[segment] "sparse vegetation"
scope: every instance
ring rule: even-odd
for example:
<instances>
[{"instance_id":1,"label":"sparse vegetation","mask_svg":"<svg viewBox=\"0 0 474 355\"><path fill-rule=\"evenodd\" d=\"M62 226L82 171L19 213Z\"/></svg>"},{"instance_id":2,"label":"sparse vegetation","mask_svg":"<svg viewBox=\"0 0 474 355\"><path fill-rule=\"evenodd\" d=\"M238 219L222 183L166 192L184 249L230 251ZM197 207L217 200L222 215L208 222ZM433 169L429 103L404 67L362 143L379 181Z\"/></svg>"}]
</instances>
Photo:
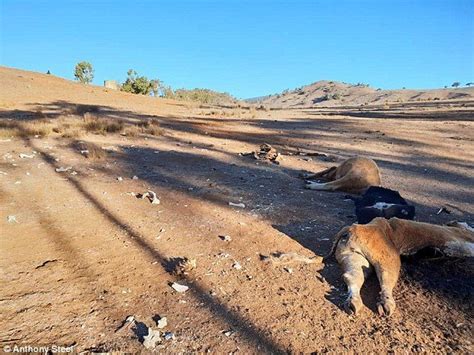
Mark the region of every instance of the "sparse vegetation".
<instances>
[{"instance_id":1,"label":"sparse vegetation","mask_svg":"<svg viewBox=\"0 0 474 355\"><path fill-rule=\"evenodd\" d=\"M455 88L459 87L460 86L460 82L453 82L451 86Z\"/></svg>"},{"instance_id":2,"label":"sparse vegetation","mask_svg":"<svg viewBox=\"0 0 474 355\"><path fill-rule=\"evenodd\" d=\"M204 104L216 104L214 105L236 103L237 99L226 93L217 92L209 89L203 89L197 88L191 90L183 89L179 89L173 92L172 90L168 90L168 92L163 92L163 97L168 98L186 101L198 102Z\"/></svg>"},{"instance_id":3,"label":"sparse vegetation","mask_svg":"<svg viewBox=\"0 0 474 355\"><path fill-rule=\"evenodd\" d=\"M121 89L123 91L136 94L149 95L152 93L157 96L159 91L160 83L158 79L153 79L151 80L144 76L139 76L135 70L131 69L127 72L127 77L126 81L122 84Z\"/></svg>"},{"instance_id":4,"label":"sparse vegetation","mask_svg":"<svg viewBox=\"0 0 474 355\"><path fill-rule=\"evenodd\" d=\"M79 63L78 63L75 68L74 75L75 79L84 84L88 84L92 82L94 75L94 71L92 66L89 62L83 61Z\"/></svg>"}]
</instances>

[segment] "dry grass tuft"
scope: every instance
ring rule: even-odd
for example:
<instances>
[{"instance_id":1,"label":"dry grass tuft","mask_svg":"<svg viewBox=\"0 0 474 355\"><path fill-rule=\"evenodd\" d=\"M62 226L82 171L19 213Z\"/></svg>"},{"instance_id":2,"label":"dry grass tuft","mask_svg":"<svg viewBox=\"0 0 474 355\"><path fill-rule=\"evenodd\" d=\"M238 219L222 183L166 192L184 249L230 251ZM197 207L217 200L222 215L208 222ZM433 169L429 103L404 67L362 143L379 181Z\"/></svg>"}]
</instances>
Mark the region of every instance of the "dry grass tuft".
<instances>
[{"instance_id":1,"label":"dry grass tuft","mask_svg":"<svg viewBox=\"0 0 474 355\"><path fill-rule=\"evenodd\" d=\"M85 157L92 160L104 160L107 156L107 152L103 149L97 145L91 142L77 141L76 141L71 144L72 147Z\"/></svg>"},{"instance_id":2,"label":"dry grass tuft","mask_svg":"<svg viewBox=\"0 0 474 355\"><path fill-rule=\"evenodd\" d=\"M119 133L124 129L124 125L123 121L117 119L101 118L88 112L84 114L84 128L87 132L106 135L108 133Z\"/></svg>"}]
</instances>

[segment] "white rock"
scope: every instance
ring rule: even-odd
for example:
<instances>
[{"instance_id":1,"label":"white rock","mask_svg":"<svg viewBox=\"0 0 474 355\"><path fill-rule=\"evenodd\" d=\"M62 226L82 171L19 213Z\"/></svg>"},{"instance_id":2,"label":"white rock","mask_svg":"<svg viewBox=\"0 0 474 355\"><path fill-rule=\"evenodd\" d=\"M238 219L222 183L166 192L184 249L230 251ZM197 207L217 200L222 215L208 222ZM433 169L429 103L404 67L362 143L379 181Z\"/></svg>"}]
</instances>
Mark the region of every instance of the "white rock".
<instances>
[{"instance_id":1,"label":"white rock","mask_svg":"<svg viewBox=\"0 0 474 355\"><path fill-rule=\"evenodd\" d=\"M68 167L60 167L55 169L56 172L66 172L72 169L72 167L70 166Z\"/></svg>"},{"instance_id":2,"label":"white rock","mask_svg":"<svg viewBox=\"0 0 474 355\"><path fill-rule=\"evenodd\" d=\"M181 285L181 284L174 282L171 286L174 290L180 293L182 293L186 292L189 288L189 287L185 285Z\"/></svg>"},{"instance_id":3,"label":"white rock","mask_svg":"<svg viewBox=\"0 0 474 355\"><path fill-rule=\"evenodd\" d=\"M123 178L119 176L119 177L116 178L118 182L119 181L123 181Z\"/></svg>"}]
</instances>

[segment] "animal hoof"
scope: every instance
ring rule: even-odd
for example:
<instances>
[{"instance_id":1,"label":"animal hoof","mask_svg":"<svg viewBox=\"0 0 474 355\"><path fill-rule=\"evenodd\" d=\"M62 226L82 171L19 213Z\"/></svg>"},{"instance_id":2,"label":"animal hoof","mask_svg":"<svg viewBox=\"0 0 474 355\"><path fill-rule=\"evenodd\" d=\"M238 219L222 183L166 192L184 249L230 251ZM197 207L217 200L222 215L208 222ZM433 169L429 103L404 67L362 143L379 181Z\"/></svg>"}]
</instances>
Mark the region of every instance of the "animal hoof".
<instances>
[{"instance_id":1,"label":"animal hoof","mask_svg":"<svg viewBox=\"0 0 474 355\"><path fill-rule=\"evenodd\" d=\"M392 315L396 307L395 302L391 299L384 299L386 300L382 300L378 303L377 304L377 309L380 316L384 316L384 315L388 316Z\"/></svg>"},{"instance_id":2,"label":"animal hoof","mask_svg":"<svg viewBox=\"0 0 474 355\"><path fill-rule=\"evenodd\" d=\"M357 315L360 311L362 307L362 303L361 299L357 298L348 298L346 302L344 303L344 307L345 311L349 314L353 314Z\"/></svg>"}]
</instances>

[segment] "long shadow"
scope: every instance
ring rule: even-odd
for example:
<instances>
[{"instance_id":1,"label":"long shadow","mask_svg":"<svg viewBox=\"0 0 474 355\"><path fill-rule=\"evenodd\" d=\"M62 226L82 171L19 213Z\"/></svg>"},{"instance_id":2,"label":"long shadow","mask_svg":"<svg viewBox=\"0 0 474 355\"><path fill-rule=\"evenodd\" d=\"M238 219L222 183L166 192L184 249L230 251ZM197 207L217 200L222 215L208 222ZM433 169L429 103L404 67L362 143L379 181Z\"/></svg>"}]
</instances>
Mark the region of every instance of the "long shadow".
<instances>
[{"instance_id":1,"label":"long shadow","mask_svg":"<svg viewBox=\"0 0 474 355\"><path fill-rule=\"evenodd\" d=\"M201 154L172 151L162 152L157 156L150 148L125 149L126 153L117 157L119 169L135 172L150 184L164 182L167 188L187 194L195 198L204 199L226 207L230 196L244 196L244 201L254 213L258 213L273 223L274 227L283 232L317 254L324 254L334 234L343 226L351 223L349 216L353 214L353 206L343 201L344 194L319 193L302 190L302 182L296 179L297 171L271 165L252 165L256 162L230 154L214 147L205 147L232 156L234 164L209 158ZM208 133L211 137L238 141L244 143L259 144L265 141L274 142L283 149L289 141L313 139L334 131L347 132L355 128L358 135L364 132L352 122L341 120L315 119L303 119L286 121L265 119L247 120L226 119L225 122L237 122L271 130L265 133L251 133L228 129L220 129L221 120L212 118L180 119L172 117L160 117L110 109L109 114L118 117L138 119L157 118L169 132L185 132L202 136ZM240 316L215 301L197 284L194 294L223 318L229 317L238 324L247 338L261 337L267 348L281 350L259 330L256 336ZM124 229L136 244L163 264L162 256L143 240L138 233L111 213L83 188L78 180L70 179L71 183L103 213L110 221ZM406 157L408 164L395 163L381 153L377 153L376 159L383 169L406 171L408 165L406 180L418 176L427 179L424 168L429 167L439 157L427 158L423 167L417 166L419 154ZM472 187L472 180L466 175L436 168L439 175L447 182L452 180ZM455 201L468 202L471 195L466 196L447 190L431 192ZM339 274L332 269L327 269L325 276L330 283L340 287ZM417 214L421 220L428 218L428 210L434 207L417 204L422 213ZM339 152L343 156L354 155L359 152L356 148ZM470 166L457 159L447 159L443 162ZM309 228L306 235L299 232L298 228ZM329 149L319 146L321 152L333 153ZM302 149L306 148L306 143L302 142L295 146ZM54 160L48 159L51 166L56 166ZM442 291L435 285L431 285L434 290ZM394 140L387 136L378 139ZM208 178L215 182L211 187ZM307 132L308 124L313 132ZM319 236L318 240L313 239L315 234ZM419 144L409 141L400 143L406 143ZM472 214L467 214L467 218L472 218ZM167 135L170 140L177 139ZM301 201L305 201L303 210ZM334 137L334 142L340 138Z\"/></svg>"},{"instance_id":2,"label":"long shadow","mask_svg":"<svg viewBox=\"0 0 474 355\"><path fill-rule=\"evenodd\" d=\"M286 353L285 349L282 348L247 319L244 318L236 312L231 310L211 296L208 291L195 280L190 279L185 275L180 278L189 282L191 294L200 302L204 304L213 313L220 318L234 327L249 343L254 345L256 349L262 347L270 353ZM147 242L146 242L142 236L129 225L113 214L82 186L81 182L71 176L68 181L82 196L92 203L95 208L113 224L117 226L128 235L130 241L146 253L151 258L159 262L160 265L166 265L167 259L163 255ZM41 153L43 160L55 169L59 167L54 158L46 152L28 140L25 142L33 149Z\"/></svg>"},{"instance_id":3,"label":"long shadow","mask_svg":"<svg viewBox=\"0 0 474 355\"><path fill-rule=\"evenodd\" d=\"M326 255L332 244L333 236L344 226L355 222L353 202L345 201L346 193L315 192L302 189L303 181L296 179L297 171L279 166L269 164L249 166L248 162L255 162L245 157L234 157L233 162L222 161L196 153L186 153L175 151L163 151L156 155L152 149L134 147L118 158L117 172L103 170L105 174L115 175L120 171L133 171L138 173L144 180L153 185L164 185L172 191L177 191L198 199L205 200L223 207L228 207L228 202L234 196L243 197L243 201L252 212L260 215L272 222L272 227L285 234L318 255ZM345 287L340 277L340 272L334 260L330 260L321 271L321 276L335 288L327 296L328 300L340 307L345 294ZM471 286L463 287L467 276L465 270L455 268L457 277L452 277L453 283L459 291L452 293L443 289L443 282L426 284L430 290L450 299L460 307ZM377 279L371 276L363 290L362 295L367 306L375 312L379 287ZM426 220L432 207L415 202L420 220ZM435 223L446 222L453 217L437 216ZM423 275L430 279L429 272ZM303 200L305 208L301 209ZM434 268L441 267L438 263Z\"/></svg>"}]
</instances>

